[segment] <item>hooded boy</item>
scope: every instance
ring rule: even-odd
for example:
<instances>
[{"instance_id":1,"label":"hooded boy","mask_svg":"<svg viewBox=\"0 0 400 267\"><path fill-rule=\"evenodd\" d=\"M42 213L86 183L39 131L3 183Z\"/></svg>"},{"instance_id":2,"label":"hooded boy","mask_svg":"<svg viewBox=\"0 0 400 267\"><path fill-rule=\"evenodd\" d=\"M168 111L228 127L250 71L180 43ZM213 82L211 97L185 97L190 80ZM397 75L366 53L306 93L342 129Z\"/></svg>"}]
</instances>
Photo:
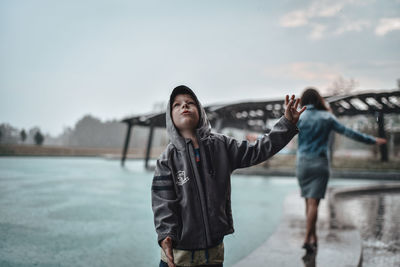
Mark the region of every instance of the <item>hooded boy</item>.
<instances>
[{"instance_id":1,"label":"hooded boy","mask_svg":"<svg viewBox=\"0 0 400 267\"><path fill-rule=\"evenodd\" d=\"M204 109L195 94L189 87L182 85L175 88L171 94L166 113L166 124L170 142L157 161L152 186L152 207L154 215L154 221L159 243L162 248L160 266L222 266L224 258L224 251L223 242L224 236L234 232L231 204L231 174L235 169L248 167L263 162L281 150L298 132L296 125L300 115L304 110L297 111L298 100L294 102L294 96L290 99L286 96L286 106L285 114L274 126L269 134L265 134L253 144L235 139L221 134L211 132L211 127Z\"/></svg>"}]
</instances>

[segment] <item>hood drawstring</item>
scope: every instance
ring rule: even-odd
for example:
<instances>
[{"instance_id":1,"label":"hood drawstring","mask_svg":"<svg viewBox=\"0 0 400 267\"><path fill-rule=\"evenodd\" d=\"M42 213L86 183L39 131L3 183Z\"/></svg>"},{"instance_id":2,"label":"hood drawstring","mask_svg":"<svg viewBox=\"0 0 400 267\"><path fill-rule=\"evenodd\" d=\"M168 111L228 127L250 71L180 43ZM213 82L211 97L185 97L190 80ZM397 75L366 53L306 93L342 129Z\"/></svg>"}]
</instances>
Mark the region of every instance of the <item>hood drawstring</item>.
<instances>
[{"instance_id":1,"label":"hood drawstring","mask_svg":"<svg viewBox=\"0 0 400 267\"><path fill-rule=\"evenodd\" d=\"M206 149L206 155L208 168L209 174L212 176L210 177L214 177L215 173L213 165L214 159L213 155L212 146L208 145L205 145Z\"/></svg>"},{"instance_id":2,"label":"hood drawstring","mask_svg":"<svg viewBox=\"0 0 400 267\"><path fill-rule=\"evenodd\" d=\"M205 251L206 264L209 264L209 252L207 248Z\"/></svg>"},{"instance_id":3,"label":"hood drawstring","mask_svg":"<svg viewBox=\"0 0 400 267\"><path fill-rule=\"evenodd\" d=\"M191 261L191 263L194 263L194 258L195 250L192 250Z\"/></svg>"}]
</instances>

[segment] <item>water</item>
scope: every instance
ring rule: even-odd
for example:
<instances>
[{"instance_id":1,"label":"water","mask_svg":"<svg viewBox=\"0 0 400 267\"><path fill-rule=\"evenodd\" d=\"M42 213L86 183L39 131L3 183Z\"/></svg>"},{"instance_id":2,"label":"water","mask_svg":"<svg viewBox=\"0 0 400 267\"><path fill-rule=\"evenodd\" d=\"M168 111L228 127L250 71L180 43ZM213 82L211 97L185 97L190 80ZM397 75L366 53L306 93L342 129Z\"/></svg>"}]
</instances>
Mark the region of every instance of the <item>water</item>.
<instances>
[{"instance_id":1,"label":"water","mask_svg":"<svg viewBox=\"0 0 400 267\"><path fill-rule=\"evenodd\" d=\"M358 193L351 196L341 197L337 198L338 202L337 207L340 207L342 215L342 222L346 225L357 227L360 231L363 242L363 267L374 267L378 266L395 267L400 266L400 190L397 192L366 193Z\"/></svg>"},{"instance_id":2,"label":"water","mask_svg":"<svg viewBox=\"0 0 400 267\"><path fill-rule=\"evenodd\" d=\"M118 161L95 158L76 158L9 157L0 159L0 266L157 266L160 253L155 234L151 206L150 190L153 173L144 171L142 161L128 161L125 168L121 168ZM250 177L235 175L232 181L232 203L236 233L225 238L226 256L225 266L231 266L260 245L272 234L280 220L282 203L286 194L298 188L295 179Z\"/></svg>"},{"instance_id":3,"label":"water","mask_svg":"<svg viewBox=\"0 0 400 267\"><path fill-rule=\"evenodd\" d=\"M58 158L36 157L1 157L0 162L0 266L136 266L158 266L160 253L154 228L150 192L153 173L143 170L143 161L126 161L126 168L121 168L119 161L96 158ZM298 189L297 182L295 178L269 178L252 176L232 175L232 205L236 233L225 238L225 266L231 266L246 256L264 242L276 229L281 217L283 200L287 194ZM365 183L365 181L331 180L330 185L357 185Z\"/></svg>"}]
</instances>

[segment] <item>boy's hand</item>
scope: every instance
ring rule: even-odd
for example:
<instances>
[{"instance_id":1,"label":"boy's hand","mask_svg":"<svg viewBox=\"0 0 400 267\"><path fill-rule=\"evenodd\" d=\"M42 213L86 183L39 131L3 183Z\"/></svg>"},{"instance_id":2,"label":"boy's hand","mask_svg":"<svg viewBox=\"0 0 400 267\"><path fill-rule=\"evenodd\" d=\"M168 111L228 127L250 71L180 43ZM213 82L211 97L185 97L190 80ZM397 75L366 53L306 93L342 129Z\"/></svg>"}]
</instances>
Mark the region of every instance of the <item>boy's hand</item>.
<instances>
[{"instance_id":1,"label":"boy's hand","mask_svg":"<svg viewBox=\"0 0 400 267\"><path fill-rule=\"evenodd\" d=\"M285 107L286 105L284 116L290 121L294 124L298 124L297 123L301 114L306 108L305 105L299 112L297 109L299 103L299 99L298 98L295 102L295 95L292 95L292 96L289 101L289 95L286 95L285 102Z\"/></svg>"},{"instance_id":2,"label":"boy's hand","mask_svg":"<svg viewBox=\"0 0 400 267\"><path fill-rule=\"evenodd\" d=\"M165 253L168 259L168 263L167 261L168 267L176 267L175 263L174 265L174 260L172 248L172 241L171 237L167 236L162 242L161 240L161 246Z\"/></svg>"}]
</instances>

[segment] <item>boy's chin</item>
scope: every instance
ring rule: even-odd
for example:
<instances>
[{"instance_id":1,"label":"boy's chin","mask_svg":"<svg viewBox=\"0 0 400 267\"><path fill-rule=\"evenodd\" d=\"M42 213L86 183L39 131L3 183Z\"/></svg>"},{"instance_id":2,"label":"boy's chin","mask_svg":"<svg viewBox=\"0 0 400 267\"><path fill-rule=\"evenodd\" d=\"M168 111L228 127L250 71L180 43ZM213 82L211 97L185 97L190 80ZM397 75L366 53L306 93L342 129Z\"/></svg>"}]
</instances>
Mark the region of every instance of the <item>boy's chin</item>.
<instances>
[{"instance_id":1,"label":"boy's chin","mask_svg":"<svg viewBox=\"0 0 400 267\"><path fill-rule=\"evenodd\" d=\"M175 126L181 131L186 131L195 130L197 127L198 123L199 122L191 119L187 119L183 121L178 125Z\"/></svg>"}]
</instances>

